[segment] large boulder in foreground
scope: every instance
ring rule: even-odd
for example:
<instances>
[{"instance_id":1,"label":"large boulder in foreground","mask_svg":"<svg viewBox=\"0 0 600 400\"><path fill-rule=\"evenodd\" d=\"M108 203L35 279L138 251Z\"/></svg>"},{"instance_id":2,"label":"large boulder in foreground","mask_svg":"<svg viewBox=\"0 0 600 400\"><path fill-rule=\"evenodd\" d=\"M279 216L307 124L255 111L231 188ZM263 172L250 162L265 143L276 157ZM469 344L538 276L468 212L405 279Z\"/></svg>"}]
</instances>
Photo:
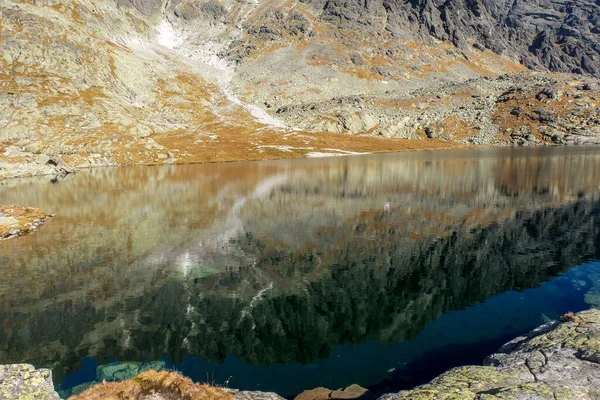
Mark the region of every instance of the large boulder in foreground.
<instances>
[{"instance_id":1,"label":"large boulder in foreground","mask_svg":"<svg viewBox=\"0 0 600 400\"><path fill-rule=\"evenodd\" d=\"M496 353L487 358L484 366L470 366L454 368L429 382L412 390L382 396L379 400L438 399L484 400L501 399L532 400L553 400L572 399L589 400L600 399L600 310L594 309L575 314L569 313L558 321L541 326L525 336L519 337L506 344Z\"/></svg>"},{"instance_id":2,"label":"large boulder in foreground","mask_svg":"<svg viewBox=\"0 0 600 400\"><path fill-rule=\"evenodd\" d=\"M59 396L54 390L51 371L47 369L36 369L32 365L26 364L15 364L11 365L0 365L0 400L12 400L16 399L23 400L59 400Z\"/></svg>"}]
</instances>

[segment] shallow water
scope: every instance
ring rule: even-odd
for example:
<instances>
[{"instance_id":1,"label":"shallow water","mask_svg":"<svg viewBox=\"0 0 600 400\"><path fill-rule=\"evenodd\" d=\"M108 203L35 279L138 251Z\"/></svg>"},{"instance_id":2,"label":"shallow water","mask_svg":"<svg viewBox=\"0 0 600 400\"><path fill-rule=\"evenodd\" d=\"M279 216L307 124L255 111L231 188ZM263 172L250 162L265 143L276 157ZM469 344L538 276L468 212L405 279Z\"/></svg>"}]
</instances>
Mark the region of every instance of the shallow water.
<instances>
[{"instance_id":1,"label":"shallow water","mask_svg":"<svg viewBox=\"0 0 600 400\"><path fill-rule=\"evenodd\" d=\"M194 379L242 389L268 390L287 396L318 386L336 388L356 383L380 393L414 386L455 365L477 363L507 340L567 311L576 311L600 304L600 150L596 148L549 148L545 149L480 149L360 156L306 160L90 170L53 182L48 178L3 182L0 186L0 203L39 207L57 215L35 234L0 243L0 363L25 362L51 369L64 397L92 380L126 378L149 363L177 369Z\"/></svg>"}]
</instances>

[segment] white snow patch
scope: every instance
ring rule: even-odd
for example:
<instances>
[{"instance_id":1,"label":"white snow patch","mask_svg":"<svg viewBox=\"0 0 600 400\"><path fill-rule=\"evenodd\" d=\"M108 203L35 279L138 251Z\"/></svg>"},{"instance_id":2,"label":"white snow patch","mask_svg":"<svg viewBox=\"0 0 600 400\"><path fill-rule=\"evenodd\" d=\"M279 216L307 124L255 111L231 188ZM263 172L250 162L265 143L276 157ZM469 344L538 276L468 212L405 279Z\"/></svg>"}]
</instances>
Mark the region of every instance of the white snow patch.
<instances>
[{"instance_id":1,"label":"white snow patch","mask_svg":"<svg viewBox=\"0 0 600 400\"><path fill-rule=\"evenodd\" d=\"M145 40L135 37L119 41L141 56L151 59L161 59L161 53L176 56L177 60L191 66L202 76L217 83L228 101L243 108L262 124L281 129L292 130L283 121L270 115L262 108L242 101L234 91L231 84L234 76L235 68L224 59L217 56L223 46L210 41L203 43L201 47L196 43L192 46L188 46L189 36L176 29L166 17L156 28L156 34L153 40Z\"/></svg>"},{"instance_id":2,"label":"white snow patch","mask_svg":"<svg viewBox=\"0 0 600 400\"><path fill-rule=\"evenodd\" d=\"M221 49L218 45L211 43L206 43L201 47L192 47L186 46L186 41L182 34L176 32L171 24L168 20L163 20L158 27L158 34L156 38L157 44L175 52L181 60L199 68L201 72L208 73L221 89L223 93L230 102L242 107L247 111L260 123L274 127L284 129L290 128L281 120L270 115L263 109L257 106L246 103L240 99L234 91L231 84L233 79L235 68L226 60L217 56Z\"/></svg>"},{"instance_id":3,"label":"white snow patch","mask_svg":"<svg viewBox=\"0 0 600 400\"><path fill-rule=\"evenodd\" d=\"M325 150L329 152L311 152L306 155L306 158L317 158L321 157L340 156L355 155L368 154L370 153L356 152L349 151L338 149L332 149L326 148L322 150Z\"/></svg>"},{"instance_id":4,"label":"white snow patch","mask_svg":"<svg viewBox=\"0 0 600 400\"><path fill-rule=\"evenodd\" d=\"M158 44L171 50L175 49L177 47L183 43L183 38L177 35L173 27L169 21L165 19L158 25L156 40Z\"/></svg>"},{"instance_id":5,"label":"white snow patch","mask_svg":"<svg viewBox=\"0 0 600 400\"><path fill-rule=\"evenodd\" d=\"M255 147L258 149L271 148L279 150L285 152L290 152L293 150L309 150L314 148L312 147L298 147L283 145L259 145Z\"/></svg>"}]
</instances>

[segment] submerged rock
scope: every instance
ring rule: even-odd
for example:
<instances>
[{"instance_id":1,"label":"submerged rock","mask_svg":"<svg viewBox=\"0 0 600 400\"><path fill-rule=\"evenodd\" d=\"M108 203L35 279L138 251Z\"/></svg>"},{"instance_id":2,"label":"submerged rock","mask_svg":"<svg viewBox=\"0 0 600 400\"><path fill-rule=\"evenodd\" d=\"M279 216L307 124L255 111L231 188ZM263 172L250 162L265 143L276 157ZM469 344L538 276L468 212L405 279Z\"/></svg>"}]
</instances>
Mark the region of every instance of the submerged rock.
<instances>
[{"instance_id":1,"label":"submerged rock","mask_svg":"<svg viewBox=\"0 0 600 400\"><path fill-rule=\"evenodd\" d=\"M165 361L153 361L151 362L124 362L101 365L97 367L96 376L97 381L101 382L104 381L121 381L135 378L138 375L143 372L151 370L159 371L165 368Z\"/></svg>"},{"instance_id":2,"label":"submerged rock","mask_svg":"<svg viewBox=\"0 0 600 400\"><path fill-rule=\"evenodd\" d=\"M354 384L344 389L333 390L322 387L316 388L311 390L307 390L296 396L295 400L315 400L342 399L347 400L363 398L367 394L368 390L358 385Z\"/></svg>"},{"instance_id":3,"label":"submerged rock","mask_svg":"<svg viewBox=\"0 0 600 400\"><path fill-rule=\"evenodd\" d=\"M59 400L59 396L54 390L52 379L52 372L47 369L36 369L32 365L26 364L14 364L12 365L0 365L0 400L12 400L16 399L25 400Z\"/></svg>"},{"instance_id":4,"label":"submerged rock","mask_svg":"<svg viewBox=\"0 0 600 400\"><path fill-rule=\"evenodd\" d=\"M591 400L600 398L600 310L593 309L576 314L569 313L558 321L545 324L526 335L515 339L501 347L498 352L488 357L483 366L469 366L454 368L434 379L429 383L411 390L382 396L379 400L430 399L536 399L574 399Z\"/></svg>"}]
</instances>

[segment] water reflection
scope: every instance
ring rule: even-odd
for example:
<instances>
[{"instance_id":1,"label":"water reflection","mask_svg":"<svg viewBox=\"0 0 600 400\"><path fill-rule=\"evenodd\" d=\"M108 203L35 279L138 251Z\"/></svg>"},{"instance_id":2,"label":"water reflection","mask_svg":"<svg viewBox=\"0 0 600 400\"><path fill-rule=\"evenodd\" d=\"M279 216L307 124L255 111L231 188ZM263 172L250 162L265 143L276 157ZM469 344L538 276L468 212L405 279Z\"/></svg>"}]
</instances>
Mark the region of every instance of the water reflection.
<instances>
[{"instance_id":1,"label":"water reflection","mask_svg":"<svg viewBox=\"0 0 600 400\"><path fill-rule=\"evenodd\" d=\"M293 161L91 170L52 184L43 179L4 183L0 188L0 202L39 207L59 215L36 234L0 244L0 363L25 361L52 368L58 382L79 369L85 356L102 364L114 360L145 361L166 358L198 379L205 379L203 368L217 368L222 361L239 381L232 386L276 390L286 395L318 384L335 387L354 382L369 386L399 374L387 375L389 346L421 338L438 318L506 292L532 288L588 260L600 259L599 203L600 187L600 153L595 149L508 149L457 151ZM525 301L535 318L512 324L513 330L496 327L463 345L488 342L542 323L541 314L559 313L564 308L583 308L595 298L598 276L586 269L577 276L584 286L569 281L558 291L544 292L548 302ZM440 339L432 336L412 352L404 348L393 354L406 362L424 357ZM506 298L497 309L509 308Z\"/></svg>"}]
</instances>

